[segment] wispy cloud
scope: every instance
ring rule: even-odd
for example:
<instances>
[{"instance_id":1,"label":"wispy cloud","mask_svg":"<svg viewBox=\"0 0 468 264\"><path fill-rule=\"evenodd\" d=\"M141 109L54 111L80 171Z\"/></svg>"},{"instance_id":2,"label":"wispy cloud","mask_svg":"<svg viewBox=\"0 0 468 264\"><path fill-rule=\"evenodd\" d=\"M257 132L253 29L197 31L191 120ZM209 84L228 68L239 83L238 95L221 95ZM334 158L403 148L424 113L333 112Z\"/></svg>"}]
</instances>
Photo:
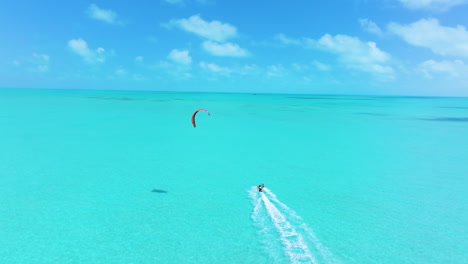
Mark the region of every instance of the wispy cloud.
<instances>
[{"instance_id":1,"label":"wispy cloud","mask_svg":"<svg viewBox=\"0 0 468 264\"><path fill-rule=\"evenodd\" d=\"M286 69L282 64L279 64L275 65L271 65L267 66L266 72L267 76L272 77L282 77L286 73Z\"/></svg>"},{"instance_id":2,"label":"wispy cloud","mask_svg":"<svg viewBox=\"0 0 468 264\"><path fill-rule=\"evenodd\" d=\"M214 21L208 22L204 20L198 15L193 15L187 19L171 20L166 26L170 27L175 26L183 30L214 41L223 42L237 35L237 28L229 24L218 21Z\"/></svg>"},{"instance_id":3,"label":"wispy cloud","mask_svg":"<svg viewBox=\"0 0 468 264\"><path fill-rule=\"evenodd\" d=\"M35 64L35 71L42 72L48 72L49 70L49 65L50 59L49 55L45 54L40 54L34 53L32 63Z\"/></svg>"},{"instance_id":4,"label":"wispy cloud","mask_svg":"<svg viewBox=\"0 0 468 264\"><path fill-rule=\"evenodd\" d=\"M284 34L277 34L274 39L285 45L296 45L301 46L304 48L314 48L315 46L315 40L308 38L295 38L289 37Z\"/></svg>"},{"instance_id":5,"label":"wispy cloud","mask_svg":"<svg viewBox=\"0 0 468 264\"><path fill-rule=\"evenodd\" d=\"M12 64L17 67L24 67L28 70L32 71L33 72L45 73L49 71L49 67L50 63L51 60L49 55L46 54L34 53L33 52L32 56L24 58L21 60L16 59L12 61Z\"/></svg>"},{"instance_id":6,"label":"wispy cloud","mask_svg":"<svg viewBox=\"0 0 468 264\"><path fill-rule=\"evenodd\" d=\"M113 11L99 8L96 4L91 4L88 8L86 12L90 18L91 18L102 21L109 24L120 25L124 24L119 20L117 18L117 14Z\"/></svg>"},{"instance_id":7,"label":"wispy cloud","mask_svg":"<svg viewBox=\"0 0 468 264\"><path fill-rule=\"evenodd\" d=\"M298 39L291 38L286 36L287 35L281 34L277 34L275 37L275 39L284 44L289 45L300 45L302 44L302 40Z\"/></svg>"},{"instance_id":8,"label":"wispy cloud","mask_svg":"<svg viewBox=\"0 0 468 264\"><path fill-rule=\"evenodd\" d=\"M115 74L118 76L122 76L127 74L127 71L122 67L124 66L118 66L120 67L115 70Z\"/></svg>"},{"instance_id":9,"label":"wispy cloud","mask_svg":"<svg viewBox=\"0 0 468 264\"><path fill-rule=\"evenodd\" d=\"M364 30L370 33L374 34L378 36L382 36L383 34L382 30L380 29L376 23L368 19L359 19L359 23L363 29Z\"/></svg>"},{"instance_id":10,"label":"wispy cloud","mask_svg":"<svg viewBox=\"0 0 468 264\"><path fill-rule=\"evenodd\" d=\"M222 67L214 63L212 63L200 62L199 65L201 68L212 72L220 74L227 75L233 71L231 69L226 67Z\"/></svg>"},{"instance_id":11,"label":"wispy cloud","mask_svg":"<svg viewBox=\"0 0 468 264\"><path fill-rule=\"evenodd\" d=\"M185 6L187 3L187 2L191 2L187 0L163 0L166 2L170 4L181 6ZM208 4L212 2L211 0L191 0L200 4Z\"/></svg>"},{"instance_id":12,"label":"wispy cloud","mask_svg":"<svg viewBox=\"0 0 468 264\"><path fill-rule=\"evenodd\" d=\"M184 4L184 0L163 0L166 2L170 4L178 5L182 5Z\"/></svg>"},{"instance_id":13,"label":"wispy cloud","mask_svg":"<svg viewBox=\"0 0 468 264\"><path fill-rule=\"evenodd\" d=\"M332 68L328 65L315 60L311 62L313 63L312 64L318 69L322 71L327 71L331 69Z\"/></svg>"},{"instance_id":14,"label":"wispy cloud","mask_svg":"<svg viewBox=\"0 0 468 264\"><path fill-rule=\"evenodd\" d=\"M105 62L105 49L100 47L95 50L91 50L83 39L73 39L68 42L68 44L69 48L75 53L82 57L86 62L91 63L101 63Z\"/></svg>"},{"instance_id":15,"label":"wispy cloud","mask_svg":"<svg viewBox=\"0 0 468 264\"><path fill-rule=\"evenodd\" d=\"M467 76L468 74L468 65L464 64L464 62L460 60L448 61L449 60L438 61L432 60L428 60L418 65L418 70L424 73L427 78L432 78L436 74L444 74L452 77Z\"/></svg>"},{"instance_id":16,"label":"wispy cloud","mask_svg":"<svg viewBox=\"0 0 468 264\"><path fill-rule=\"evenodd\" d=\"M143 63L144 59L144 57L142 56L138 56L135 58L135 62L137 63L141 63L139 64Z\"/></svg>"},{"instance_id":17,"label":"wispy cloud","mask_svg":"<svg viewBox=\"0 0 468 264\"><path fill-rule=\"evenodd\" d=\"M151 35L147 37L147 40L152 43L158 43L158 39L154 36Z\"/></svg>"},{"instance_id":18,"label":"wispy cloud","mask_svg":"<svg viewBox=\"0 0 468 264\"><path fill-rule=\"evenodd\" d=\"M415 46L429 48L435 53L441 55L446 55L468 57L468 32L464 26L450 27L440 26L438 19L423 19L408 25L401 25L397 23L390 23L388 27L389 31L397 35L410 44Z\"/></svg>"},{"instance_id":19,"label":"wispy cloud","mask_svg":"<svg viewBox=\"0 0 468 264\"><path fill-rule=\"evenodd\" d=\"M189 56L189 51L184 50L182 51L175 49L174 49L169 53L168 58L177 63L184 64L190 64L192 61L192 59L190 55Z\"/></svg>"},{"instance_id":20,"label":"wispy cloud","mask_svg":"<svg viewBox=\"0 0 468 264\"><path fill-rule=\"evenodd\" d=\"M248 52L240 47L236 44L232 43L222 43L222 44L211 41L206 41L202 43L203 48L207 51L213 55L218 56L242 57L248 56Z\"/></svg>"},{"instance_id":21,"label":"wispy cloud","mask_svg":"<svg viewBox=\"0 0 468 264\"><path fill-rule=\"evenodd\" d=\"M467 0L399 0L404 6L412 10L423 9L438 11L445 11L455 6L465 4L468 2Z\"/></svg>"}]
</instances>

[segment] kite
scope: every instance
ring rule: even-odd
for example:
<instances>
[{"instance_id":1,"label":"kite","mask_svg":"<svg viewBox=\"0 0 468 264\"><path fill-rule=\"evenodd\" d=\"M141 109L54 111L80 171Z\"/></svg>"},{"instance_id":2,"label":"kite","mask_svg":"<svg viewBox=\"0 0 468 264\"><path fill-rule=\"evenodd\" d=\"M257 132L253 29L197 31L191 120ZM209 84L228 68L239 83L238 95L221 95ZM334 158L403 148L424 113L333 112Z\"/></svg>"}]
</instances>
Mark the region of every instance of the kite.
<instances>
[{"instance_id":1,"label":"kite","mask_svg":"<svg viewBox=\"0 0 468 264\"><path fill-rule=\"evenodd\" d=\"M196 127L195 119L196 115L199 111L205 111L209 116L210 114L210 112L205 109L200 109L196 110L193 114L191 120L194 128L195 127Z\"/></svg>"}]
</instances>

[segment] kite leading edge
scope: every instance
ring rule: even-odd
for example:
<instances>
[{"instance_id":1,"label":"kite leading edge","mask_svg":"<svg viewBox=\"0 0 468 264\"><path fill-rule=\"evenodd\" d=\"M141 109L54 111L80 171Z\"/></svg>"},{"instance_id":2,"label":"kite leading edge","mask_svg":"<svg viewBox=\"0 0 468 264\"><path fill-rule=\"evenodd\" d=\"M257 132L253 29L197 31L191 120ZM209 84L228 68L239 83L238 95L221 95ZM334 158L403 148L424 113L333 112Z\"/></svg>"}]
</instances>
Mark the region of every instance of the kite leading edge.
<instances>
[{"instance_id":1,"label":"kite leading edge","mask_svg":"<svg viewBox=\"0 0 468 264\"><path fill-rule=\"evenodd\" d=\"M200 109L196 110L193 114L191 120L194 128L195 127L196 127L195 119L196 115L199 111L203 111L207 113L209 116L210 114L210 112L208 110L204 109Z\"/></svg>"}]
</instances>

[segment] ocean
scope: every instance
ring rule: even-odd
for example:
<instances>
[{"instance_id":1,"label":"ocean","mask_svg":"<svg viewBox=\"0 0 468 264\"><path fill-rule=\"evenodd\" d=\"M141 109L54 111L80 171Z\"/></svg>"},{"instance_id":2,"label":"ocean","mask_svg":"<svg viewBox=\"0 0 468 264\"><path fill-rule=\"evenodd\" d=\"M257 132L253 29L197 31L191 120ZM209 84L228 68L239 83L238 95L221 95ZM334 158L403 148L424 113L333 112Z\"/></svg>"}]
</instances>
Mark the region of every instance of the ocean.
<instances>
[{"instance_id":1,"label":"ocean","mask_svg":"<svg viewBox=\"0 0 468 264\"><path fill-rule=\"evenodd\" d=\"M296 263L409 263L468 263L468 98L328 95L180 93L125 91L0 89L0 263L16 264L37 263L82 263L93 264L116 263L202 263L245 264ZM197 127L191 125L191 114L201 107L212 113L199 112L196 117ZM265 183L265 189L260 194L255 187Z\"/></svg>"}]
</instances>

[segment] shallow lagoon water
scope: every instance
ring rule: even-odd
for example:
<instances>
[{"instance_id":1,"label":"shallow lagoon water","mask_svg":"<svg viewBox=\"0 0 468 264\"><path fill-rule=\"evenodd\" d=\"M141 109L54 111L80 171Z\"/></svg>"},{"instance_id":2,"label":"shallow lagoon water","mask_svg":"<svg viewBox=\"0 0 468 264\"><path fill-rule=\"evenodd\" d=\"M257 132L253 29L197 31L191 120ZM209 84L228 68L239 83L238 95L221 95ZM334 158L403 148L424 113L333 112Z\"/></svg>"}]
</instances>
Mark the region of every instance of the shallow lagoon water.
<instances>
[{"instance_id":1,"label":"shallow lagoon water","mask_svg":"<svg viewBox=\"0 0 468 264\"><path fill-rule=\"evenodd\" d=\"M120 91L1 89L0 95L0 263L329 263L468 263L468 257L468 168L466 161L468 150L468 98L300 95L175 93ZM197 128L192 128L190 116L198 108L207 108L212 115L197 114ZM263 183L269 192L257 193L254 186Z\"/></svg>"}]
</instances>

